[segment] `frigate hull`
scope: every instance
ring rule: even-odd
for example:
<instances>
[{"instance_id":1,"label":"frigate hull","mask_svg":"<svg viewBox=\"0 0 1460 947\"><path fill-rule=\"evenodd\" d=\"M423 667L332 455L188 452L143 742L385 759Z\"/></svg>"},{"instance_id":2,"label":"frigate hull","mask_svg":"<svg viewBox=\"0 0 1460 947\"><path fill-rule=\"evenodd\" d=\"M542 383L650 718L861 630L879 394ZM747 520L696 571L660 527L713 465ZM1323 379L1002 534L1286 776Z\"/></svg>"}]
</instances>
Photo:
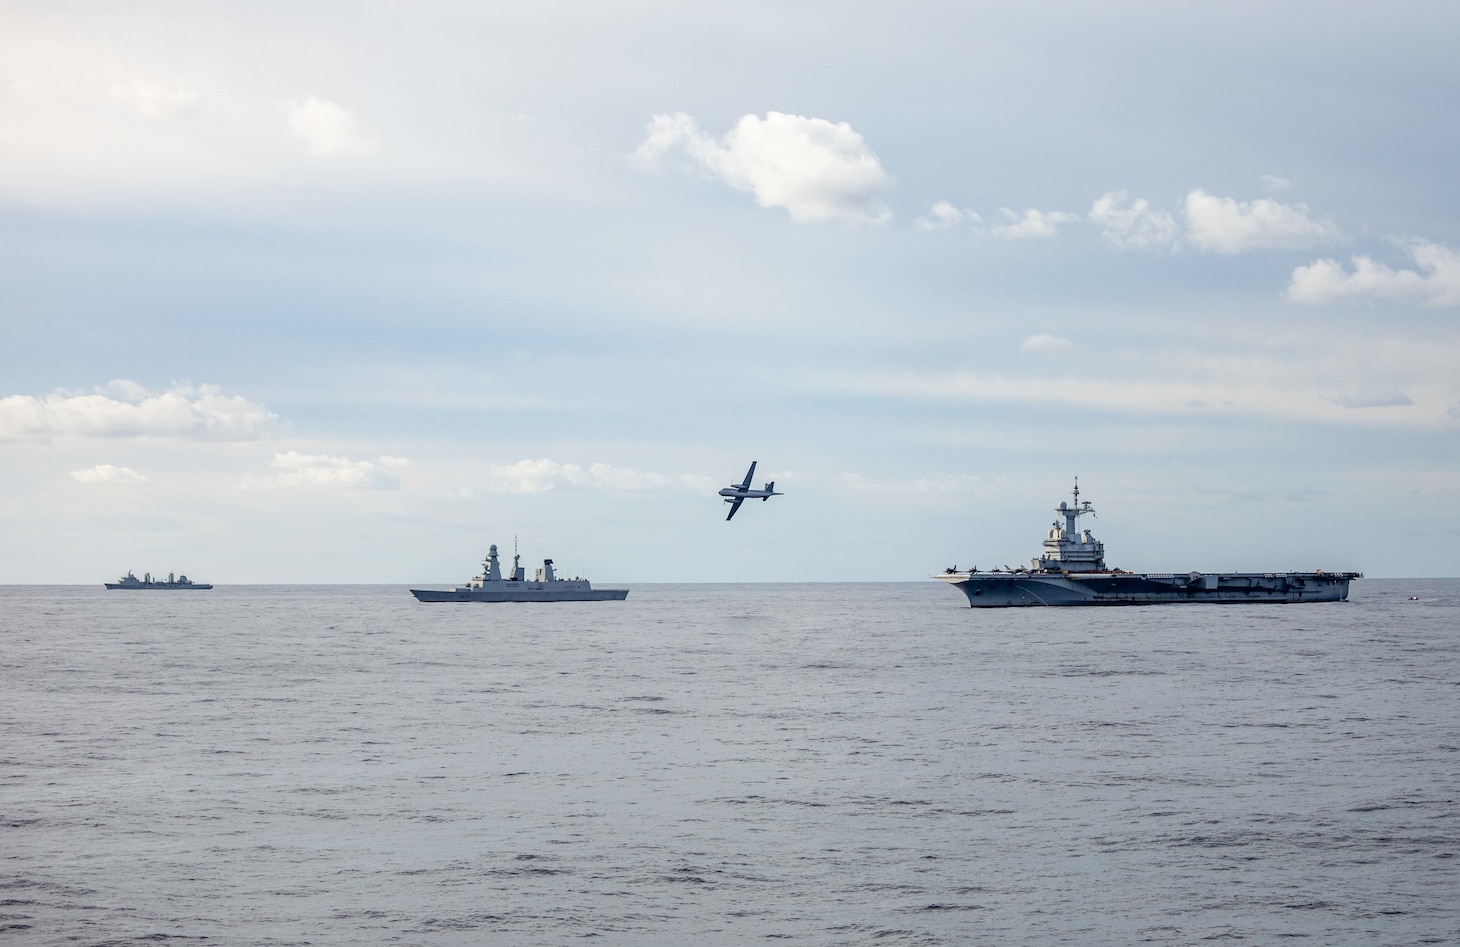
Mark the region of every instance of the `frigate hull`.
<instances>
[{"instance_id":1,"label":"frigate hull","mask_svg":"<svg viewBox=\"0 0 1460 947\"><path fill-rule=\"evenodd\" d=\"M1350 580L1359 576L1353 573L1229 573L1145 574L1123 573L1052 575L1005 573L948 574L937 577L962 590L972 607L987 608L1039 606L1193 604L1213 604L1338 602L1347 600Z\"/></svg>"},{"instance_id":2,"label":"frigate hull","mask_svg":"<svg viewBox=\"0 0 1460 947\"><path fill-rule=\"evenodd\" d=\"M503 573L496 545L491 545L484 561L482 575L474 577L465 585L449 590L409 590L417 600L424 603L504 602L538 603L566 602L625 601L629 589L593 589L589 580L578 577L565 579L557 576L552 559L545 559L534 580L529 581L516 553L510 573Z\"/></svg>"},{"instance_id":3,"label":"frigate hull","mask_svg":"<svg viewBox=\"0 0 1460 947\"><path fill-rule=\"evenodd\" d=\"M625 600L628 594L628 589L568 589L552 588L514 587L517 583L504 582L492 584L503 588L459 588L447 591L411 589L411 593L418 601L428 603L481 602L565 602L608 601ZM555 586L569 583L559 582Z\"/></svg>"}]
</instances>

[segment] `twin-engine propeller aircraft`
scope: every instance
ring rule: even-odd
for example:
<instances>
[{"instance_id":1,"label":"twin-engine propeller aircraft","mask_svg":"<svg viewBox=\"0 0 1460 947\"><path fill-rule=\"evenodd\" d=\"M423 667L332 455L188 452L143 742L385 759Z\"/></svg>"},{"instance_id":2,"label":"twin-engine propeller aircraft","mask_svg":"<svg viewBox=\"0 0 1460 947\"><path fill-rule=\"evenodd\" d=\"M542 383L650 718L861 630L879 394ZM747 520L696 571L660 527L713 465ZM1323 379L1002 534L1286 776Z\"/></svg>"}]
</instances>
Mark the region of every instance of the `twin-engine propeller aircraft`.
<instances>
[{"instance_id":1,"label":"twin-engine propeller aircraft","mask_svg":"<svg viewBox=\"0 0 1460 947\"><path fill-rule=\"evenodd\" d=\"M757 462L753 460L742 484L732 484L728 487L720 490L719 494L728 503L732 504L727 518L727 522L733 517L745 499L757 499L768 500L771 496L785 495L774 491L774 481L766 482L761 490L752 490L750 486Z\"/></svg>"}]
</instances>

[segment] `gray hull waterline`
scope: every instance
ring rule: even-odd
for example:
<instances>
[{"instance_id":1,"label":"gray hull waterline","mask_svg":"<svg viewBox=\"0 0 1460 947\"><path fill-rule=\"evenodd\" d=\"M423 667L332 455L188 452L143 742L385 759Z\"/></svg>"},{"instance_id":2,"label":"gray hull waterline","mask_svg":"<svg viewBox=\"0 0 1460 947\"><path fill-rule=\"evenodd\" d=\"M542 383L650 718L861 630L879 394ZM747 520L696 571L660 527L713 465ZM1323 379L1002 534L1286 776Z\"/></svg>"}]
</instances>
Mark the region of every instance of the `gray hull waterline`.
<instances>
[{"instance_id":1,"label":"gray hull waterline","mask_svg":"<svg viewBox=\"0 0 1460 947\"><path fill-rule=\"evenodd\" d=\"M546 559L533 580L527 580L518 555L514 553L514 563L510 576L504 576L501 569L496 545L491 545L483 566L483 574L470 580L467 585L448 590L409 590L418 601L428 603L473 602L519 602L523 603L617 601L626 599L629 589L593 589L589 581L581 578L564 579L556 576L551 559Z\"/></svg>"},{"instance_id":2,"label":"gray hull waterline","mask_svg":"<svg viewBox=\"0 0 1460 947\"><path fill-rule=\"evenodd\" d=\"M1249 573L1134 573L1105 566L1103 546L1089 531L1076 529L1077 517L1095 512L1088 500L1082 506L1076 482L1073 507L1061 502L1056 510L1066 522L1054 522L1044 542L1044 555L1033 560L1029 568L984 571L950 568L933 577L961 589L972 607L1006 607L1088 605L1137 605L1191 603L1215 604L1336 602L1347 601L1350 580L1361 578L1363 573L1322 571Z\"/></svg>"}]
</instances>

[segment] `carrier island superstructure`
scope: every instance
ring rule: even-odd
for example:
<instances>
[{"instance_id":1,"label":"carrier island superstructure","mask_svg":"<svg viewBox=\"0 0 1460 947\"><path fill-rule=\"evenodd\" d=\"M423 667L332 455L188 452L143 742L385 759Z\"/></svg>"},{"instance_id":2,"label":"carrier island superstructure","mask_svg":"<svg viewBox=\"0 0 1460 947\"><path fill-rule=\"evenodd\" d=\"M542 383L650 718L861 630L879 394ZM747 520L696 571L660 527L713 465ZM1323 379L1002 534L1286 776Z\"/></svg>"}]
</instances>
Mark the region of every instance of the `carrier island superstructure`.
<instances>
[{"instance_id":1,"label":"carrier island superstructure","mask_svg":"<svg viewBox=\"0 0 1460 947\"><path fill-rule=\"evenodd\" d=\"M628 594L628 589L593 589L589 581L581 578L559 578L555 573L552 559L545 559L534 580L528 581L518 555L514 552L514 562L510 575L504 576L500 565L497 545L492 544L483 565L483 574L471 579L467 584L448 591L410 589L419 602L435 603L454 602L572 602L625 600Z\"/></svg>"},{"instance_id":2,"label":"carrier island superstructure","mask_svg":"<svg viewBox=\"0 0 1460 947\"><path fill-rule=\"evenodd\" d=\"M1073 506L1061 501L1055 511L1064 519L1053 523L1043 543L1043 555L1032 560L1029 568L960 571L954 566L933 577L960 588L973 607L1096 605L1135 605L1181 603L1290 603L1347 601L1350 581L1362 577L1360 572L1190 573L1135 573L1105 566L1103 544L1093 537L1089 529L1078 529L1077 518L1095 512L1091 502L1081 502L1076 479Z\"/></svg>"}]
</instances>

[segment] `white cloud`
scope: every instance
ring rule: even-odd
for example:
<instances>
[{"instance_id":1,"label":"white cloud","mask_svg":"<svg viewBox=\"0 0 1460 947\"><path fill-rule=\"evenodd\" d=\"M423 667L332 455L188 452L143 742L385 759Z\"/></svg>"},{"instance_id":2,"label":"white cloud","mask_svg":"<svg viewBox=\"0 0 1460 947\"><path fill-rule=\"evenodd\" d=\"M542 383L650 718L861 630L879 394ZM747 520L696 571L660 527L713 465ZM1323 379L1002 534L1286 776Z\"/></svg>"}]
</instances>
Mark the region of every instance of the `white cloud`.
<instances>
[{"instance_id":1,"label":"white cloud","mask_svg":"<svg viewBox=\"0 0 1460 947\"><path fill-rule=\"evenodd\" d=\"M1279 176L1267 174L1259 175L1259 180L1269 192L1274 193L1291 189L1293 184L1288 180Z\"/></svg>"},{"instance_id":2,"label":"white cloud","mask_svg":"<svg viewBox=\"0 0 1460 947\"><path fill-rule=\"evenodd\" d=\"M81 483L113 483L150 482L148 477L126 466L116 466L109 464L100 464L90 468L70 472L70 478L74 481Z\"/></svg>"},{"instance_id":3,"label":"white cloud","mask_svg":"<svg viewBox=\"0 0 1460 947\"><path fill-rule=\"evenodd\" d=\"M1460 250L1421 239L1398 241L1414 261L1417 268L1396 270L1367 256L1353 256L1351 273L1334 259L1324 259L1294 269L1286 297L1289 301L1314 305L1368 300L1405 303L1431 308L1460 307Z\"/></svg>"},{"instance_id":4,"label":"white cloud","mask_svg":"<svg viewBox=\"0 0 1460 947\"><path fill-rule=\"evenodd\" d=\"M291 100L284 106L284 115L290 131L303 143L310 154L316 157L341 157L370 155L378 150L379 144L374 134L363 126L354 113L332 102L313 96L300 100Z\"/></svg>"},{"instance_id":5,"label":"white cloud","mask_svg":"<svg viewBox=\"0 0 1460 947\"><path fill-rule=\"evenodd\" d=\"M387 466L402 466L403 458L380 458L381 463L366 461L353 461L345 456L306 454L291 450L285 453L276 453L270 465L282 471L271 482L284 486L393 490L400 486L399 478Z\"/></svg>"},{"instance_id":6,"label":"white cloud","mask_svg":"<svg viewBox=\"0 0 1460 947\"><path fill-rule=\"evenodd\" d=\"M1255 249L1287 249L1306 248L1341 240L1345 235L1330 218L1314 219L1305 204L1284 204L1264 198L1250 202L1239 202L1229 197L1216 197L1199 188L1190 192L1186 197L1187 238L1200 248L1226 254L1232 254Z\"/></svg>"},{"instance_id":7,"label":"white cloud","mask_svg":"<svg viewBox=\"0 0 1460 947\"><path fill-rule=\"evenodd\" d=\"M668 489L672 488L701 489L712 488L715 482L706 476L686 474L667 476L652 472L644 473L600 463L583 466L575 464L560 464L548 459L527 459L508 465L488 467L486 481L480 486L489 493L539 493L562 489L627 491Z\"/></svg>"},{"instance_id":8,"label":"white cloud","mask_svg":"<svg viewBox=\"0 0 1460 947\"><path fill-rule=\"evenodd\" d=\"M1114 377L1081 377L1064 373L1042 377L965 372L944 373L900 372L833 374L807 379L812 387L951 403L1068 405L1086 411L1111 411L1139 416L1228 414L1369 424L1378 423L1423 427L1434 425L1453 397L1445 386L1420 399L1378 388L1347 399L1334 398L1326 380L1286 378L1281 372L1271 372L1271 381L1257 381L1250 375L1233 377L1224 370L1212 377L1158 378ZM1384 412L1352 410L1363 407L1386 407ZM1215 363L1206 367L1213 373L1222 366Z\"/></svg>"},{"instance_id":9,"label":"white cloud","mask_svg":"<svg viewBox=\"0 0 1460 947\"><path fill-rule=\"evenodd\" d=\"M980 215L973 211L960 209L948 201L938 201L932 205L927 216L916 219L915 226L922 230L944 230L968 224L975 224L981 221Z\"/></svg>"},{"instance_id":10,"label":"white cloud","mask_svg":"<svg viewBox=\"0 0 1460 947\"><path fill-rule=\"evenodd\" d=\"M937 201L930 209L927 215L916 220L914 225L921 230L945 230L966 226L975 228L979 235L1004 239L1019 239L1057 235L1060 224L1084 220L1081 216L1062 212L1031 209L1020 212L1001 207L999 214L1003 222L980 228L976 226L982 222L982 216L971 210L961 209L946 201Z\"/></svg>"},{"instance_id":11,"label":"white cloud","mask_svg":"<svg viewBox=\"0 0 1460 947\"><path fill-rule=\"evenodd\" d=\"M1019 350L1028 353L1045 353L1059 351L1071 348L1073 344L1070 340L1047 333L1040 333L1026 337L1019 342Z\"/></svg>"},{"instance_id":12,"label":"white cloud","mask_svg":"<svg viewBox=\"0 0 1460 947\"><path fill-rule=\"evenodd\" d=\"M483 175L541 174L538 156L519 160L520 142L502 134L505 116L490 107L465 135L473 136L473 146L442 146L420 109L402 115L389 103L356 91L358 109L334 94L316 92L320 57L338 45L328 34L303 36L276 23L229 21L229 42L202 41L209 54L201 58L185 51L200 44L185 40L190 30L212 37L211 14L200 8L153 15L143 10L124 20L94 21L87 16L43 17L11 12L13 5L0 3L0 198L29 205L109 206L112 199L126 193L146 194L153 209L179 201L196 211L293 216L286 180L316 172L301 156L385 152L356 169L379 182L427 172L433 179L466 174L477 184ZM370 83L330 69L332 80L354 89L369 90ZM371 123L389 116L393 136L386 142ZM270 48L269 68L260 72L258 48Z\"/></svg>"},{"instance_id":13,"label":"white cloud","mask_svg":"<svg viewBox=\"0 0 1460 947\"><path fill-rule=\"evenodd\" d=\"M1414 404L1414 400L1399 391L1372 391L1359 394L1334 398L1334 402L1344 407L1353 409L1372 408L1406 407Z\"/></svg>"},{"instance_id":14,"label":"white cloud","mask_svg":"<svg viewBox=\"0 0 1460 947\"><path fill-rule=\"evenodd\" d=\"M1126 192L1122 190L1107 193L1095 201L1089 215L1089 220L1101 227L1101 239L1114 246L1126 249L1154 249L1175 245L1179 237L1179 227L1171 214L1163 210L1153 209L1148 200L1141 198L1131 200Z\"/></svg>"},{"instance_id":15,"label":"white cloud","mask_svg":"<svg viewBox=\"0 0 1460 947\"><path fill-rule=\"evenodd\" d=\"M210 440L243 440L261 437L279 418L265 407L240 396L225 396L217 386L179 384L163 392L152 392L131 381L117 380L88 394L59 390L43 398L21 395L0 398L0 439L27 437L111 437L144 436L192 438Z\"/></svg>"},{"instance_id":16,"label":"white cloud","mask_svg":"<svg viewBox=\"0 0 1460 947\"><path fill-rule=\"evenodd\" d=\"M1198 187L1186 197L1186 239L1200 248L1227 254L1262 248L1304 248L1343 239L1345 235L1330 218L1314 218L1306 204L1284 204L1265 198L1247 202L1213 196ZM1086 221L1098 225L1103 242L1124 249L1177 249L1183 234L1175 216L1121 190L1106 193L1093 202L1088 216L1055 211L999 209L1001 221L978 230L984 236L1006 239L1056 236L1062 224ZM977 214L940 200L914 225L923 230L945 230L981 222Z\"/></svg>"},{"instance_id":17,"label":"white cloud","mask_svg":"<svg viewBox=\"0 0 1460 947\"><path fill-rule=\"evenodd\" d=\"M126 82L113 82L109 89L110 96L116 101L130 107L147 119L175 118L191 110L199 101L198 92L183 86L168 87L157 82L140 79L134 79Z\"/></svg>"},{"instance_id":18,"label":"white cloud","mask_svg":"<svg viewBox=\"0 0 1460 947\"><path fill-rule=\"evenodd\" d=\"M654 164L671 149L681 149L695 164L737 190L753 194L760 207L786 209L793 220L800 222L842 221L884 223L892 214L881 197L892 182L860 134L848 124L769 111L764 118L747 114L719 142L700 129L692 117L683 113L654 115L647 136L634 155L643 164Z\"/></svg>"},{"instance_id":19,"label":"white cloud","mask_svg":"<svg viewBox=\"0 0 1460 947\"><path fill-rule=\"evenodd\" d=\"M1007 223L989 227L983 232L989 236L1005 239L1019 239L1057 235L1059 225L1064 223L1082 221L1081 215L1055 211L1047 212L1029 208L1021 213L1007 208L1001 208L1000 213Z\"/></svg>"}]
</instances>

